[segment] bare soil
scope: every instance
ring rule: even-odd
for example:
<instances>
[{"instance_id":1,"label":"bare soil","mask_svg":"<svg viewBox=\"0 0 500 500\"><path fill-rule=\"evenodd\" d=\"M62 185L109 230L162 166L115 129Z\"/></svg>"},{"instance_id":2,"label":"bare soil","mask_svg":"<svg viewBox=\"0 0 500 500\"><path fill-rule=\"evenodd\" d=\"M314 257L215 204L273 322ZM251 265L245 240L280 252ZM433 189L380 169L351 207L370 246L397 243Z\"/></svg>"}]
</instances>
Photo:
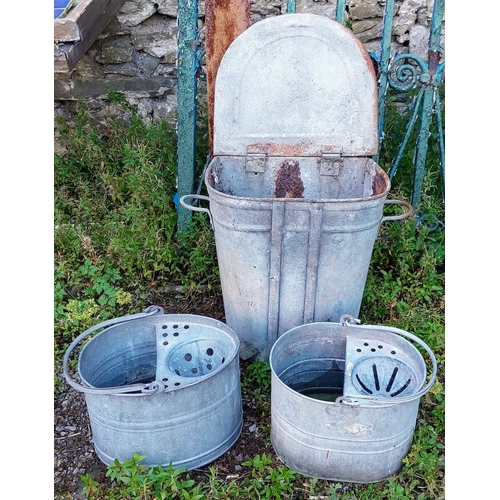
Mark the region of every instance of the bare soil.
<instances>
[{"instance_id":1,"label":"bare soil","mask_svg":"<svg viewBox=\"0 0 500 500\"><path fill-rule=\"evenodd\" d=\"M84 498L81 492L82 486L80 475L89 474L103 484L106 480L106 467L99 459L94 450L89 420L84 395L70 387L64 382L61 391L54 394L54 499L80 500ZM243 392L243 410L244 420L242 433L233 447L213 463L190 472L191 478L205 481L210 466L216 466L220 476L237 476L243 473L241 463L263 453L275 456L269 440L270 416L266 404L249 400ZM221 294L216 294L211 296L188 298L181 297L159 298L154 303L163 307L166 314L178 314L183 313L203 315L224 321L224 312ZM243 378L249 362L239 361ZM60 379L64 380L62 373Z\"/></svg>"}]
</instances>

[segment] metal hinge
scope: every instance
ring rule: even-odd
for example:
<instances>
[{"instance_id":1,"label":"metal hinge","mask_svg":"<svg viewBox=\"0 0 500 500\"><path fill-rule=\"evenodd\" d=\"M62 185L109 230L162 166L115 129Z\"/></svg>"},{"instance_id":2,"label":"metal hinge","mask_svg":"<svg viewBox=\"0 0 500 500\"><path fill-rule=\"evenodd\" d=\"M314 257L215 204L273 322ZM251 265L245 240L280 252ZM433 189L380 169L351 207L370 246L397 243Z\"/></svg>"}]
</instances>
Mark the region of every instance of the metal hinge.
<instances>
[{"instance_id":1,"label":"metal hinge","mask_svg":"<svg viewBox=\"0 0 500 500\"><path fill-rule=\"evenodd\" d=\"M320 175L338 176L341 168L343 164L343 159L340 153L334 152L336 153L328 152L323 152L321 156Z\"/></svg>"},{"instance_id":2,"label":"metal hinge","mask_svg":"<svg viewBox=\"0 0 500 500\"><path fill-rule=\"evenodd\" d=\"M264 153L257 153L247 152L245 166L246 171L249 172L262 173L265 171L267 160L267 155Z\"/></svg>"}]
</instances>

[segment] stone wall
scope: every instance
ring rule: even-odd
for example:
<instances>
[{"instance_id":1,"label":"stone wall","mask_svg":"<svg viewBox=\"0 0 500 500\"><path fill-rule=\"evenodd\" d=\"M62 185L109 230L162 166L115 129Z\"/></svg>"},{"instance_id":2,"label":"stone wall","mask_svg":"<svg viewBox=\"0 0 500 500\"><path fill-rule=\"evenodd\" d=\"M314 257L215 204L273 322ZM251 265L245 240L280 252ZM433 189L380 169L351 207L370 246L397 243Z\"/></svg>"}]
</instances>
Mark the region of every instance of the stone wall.
<instances>
[{"instance_id":1,"label":"stone wall","mask_svg":"<svg viewBox=\"0 0 500 500\"><path fill-rule=\"evenodd\" d=\"M128 0L69 75L54 73L54 92L55 112L70 117L75 112L78 100L83 99L98 119L101 114L110 112L110 106L105 99L109 89L123 92L130 103L138 106L138 114L145 120L167 119L174 122L176 106L177 0ZM397 0L393 26L392 49L395 53L410 52L426 59L433 0ZM368 50L379 53L383 22L384 0L347 0L347 22ZM251 19L253 23L270 16L284 14L286 10L286 0L253 0L251 10ZM296 11L320 14L335 19L336 0L296 0ZM201 45L204 39L204 0L200 0L198 31ZM203 77L199 88L203 93ZM444 49L444 22L442 45Z\"/></svg>"}]
</instances>

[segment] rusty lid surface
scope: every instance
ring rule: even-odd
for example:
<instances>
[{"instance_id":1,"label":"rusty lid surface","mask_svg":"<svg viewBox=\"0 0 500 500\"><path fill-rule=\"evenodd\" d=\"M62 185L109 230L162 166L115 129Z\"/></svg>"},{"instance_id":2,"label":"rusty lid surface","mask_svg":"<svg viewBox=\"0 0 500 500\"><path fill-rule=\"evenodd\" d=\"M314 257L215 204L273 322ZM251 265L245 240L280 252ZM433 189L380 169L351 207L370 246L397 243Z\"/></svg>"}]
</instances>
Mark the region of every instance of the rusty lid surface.
<instances>
[{"instance_id":1,"label":"rusty lid surface","mask_svg":"<svg viewBox=\"0 0 500 500\"><path fill-rule=\"evenodd\" d=\"M221 61L216 78L214 102L214 156L264 153L273 156L319 156L323 153L339 153L345 156L369 156L377 154L377 83L372 63L366 50L352 32L340 24L326 17L312 14L286 14L261 20L248 28L232 42Z\"/></svg>"}]
</instances>

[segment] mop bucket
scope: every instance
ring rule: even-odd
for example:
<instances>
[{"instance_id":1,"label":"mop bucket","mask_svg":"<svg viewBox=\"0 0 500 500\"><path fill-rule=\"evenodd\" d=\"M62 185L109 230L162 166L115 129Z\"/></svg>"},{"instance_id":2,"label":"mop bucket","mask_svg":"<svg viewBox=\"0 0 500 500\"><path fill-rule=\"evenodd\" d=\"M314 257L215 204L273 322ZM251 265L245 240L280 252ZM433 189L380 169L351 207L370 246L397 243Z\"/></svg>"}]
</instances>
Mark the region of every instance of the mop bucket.
<instances>
[{"instance_id":1,"label":"mop bucket","mask_svg":"<svg viewBox=\"0 0 500 500\"><path fill-rule=\"evenodd\" d=\"M64 375L69 385L85 395L95 450L102 462L108 465L116 459L123 462L130 459L136 451L146 457L142 463L149 466L184 467L189 470L208 464L226 452L238 440L243 422L239 369L239 339L230 328L215 319L189 314L165 315L161 307L153 306L141 313L106 321L89 329L76 338L66 351L63 364ZM88 341L81 350L78 359L78 373L81 383L75 380L67 369L68 361L73 350L87 335L104 329Z\"/></svg>"},{"instance_id":2,"label":"mop bucket","mask_svg":"<svg viewBox=\"0 0 500 500\"><path fill-rule=\"evenodd\" d=\"M271 376L271 442L279 458L288 466L307 476L323 479L360 483L378 482L398 472L402 466L402 460L410 450L417 417L420 398L431 388L436 378L437 366L435 356L427 345L413 334L391 327L364 325L354 325L352 316L344 315L339 323L318 323L302 325L283 334L275 343L270 354ZM420 352L407 338L422 347L431 360L432 369L428 383L426 365Z\"/></svg>"}]
</instances>

